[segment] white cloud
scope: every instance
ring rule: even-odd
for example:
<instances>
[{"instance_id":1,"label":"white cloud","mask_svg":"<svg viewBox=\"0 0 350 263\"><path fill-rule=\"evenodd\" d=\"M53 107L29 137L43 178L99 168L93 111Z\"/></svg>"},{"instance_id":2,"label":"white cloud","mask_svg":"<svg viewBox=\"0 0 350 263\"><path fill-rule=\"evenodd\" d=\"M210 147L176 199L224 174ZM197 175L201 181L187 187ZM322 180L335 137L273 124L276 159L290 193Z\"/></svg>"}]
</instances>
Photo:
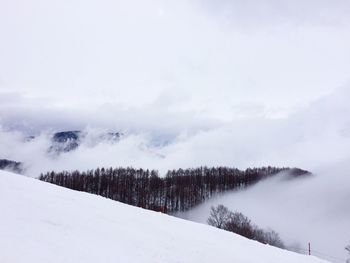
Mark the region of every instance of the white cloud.
<instances>
[{"instance_id":1,"label":"white cloud","mask_svg":"<svg viewBox=\"0 0 350 263\"><path fill-rule=\"evenodd\" d=\"M43 101L36 107L49 109L64 108L74 113L76 109L94 111L103 108L105 104L115 108L136 108L142 112L148 109L148 105L160 102L166 93L173 97L170 105L163 103L163 107L174 112L194 111L198 116L229 120L244 116L286 116L301 105L329 93L349 79L350 53L348 47L350 43L349 25L347 15L349 4L343 1L335 3L313 1L309 3L266 1L261 2L223 1L224 4L202 3L183 1L172 3L164 1L63 1L55 3L36 0L29 2L19 1L3 1L0 7L0 31L3 40L0 44L0 91L18 93L23 97L21 104L27 110L26 101L39 98ZM244 105L248 108L243 113L234 105ZM225 19L230 19L233 23L225 24ZM260 112L256 114L256 105L260 106ZM5 109L0 109L1 115L6 115ZM219 10L228 10L226 15Z\"/></svg>"}]
</instances>

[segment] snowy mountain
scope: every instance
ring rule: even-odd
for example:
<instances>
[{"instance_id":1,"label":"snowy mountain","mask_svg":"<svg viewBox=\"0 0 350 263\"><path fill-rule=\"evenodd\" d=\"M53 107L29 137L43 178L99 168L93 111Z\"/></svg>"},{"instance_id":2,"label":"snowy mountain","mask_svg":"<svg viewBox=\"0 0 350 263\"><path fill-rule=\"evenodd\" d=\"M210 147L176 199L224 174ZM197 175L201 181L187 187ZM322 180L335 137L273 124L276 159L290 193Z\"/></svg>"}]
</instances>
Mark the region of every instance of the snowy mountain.
<instances>
[{"instance_id":1,"label":"snowy mountain","mask_svg":"<svg viewBox=\"0 0 350 263\"><path fill-rule=\"evenodd\" d=\"M86 132L82 131L64 131L60 132L57 132L52 135L51 142L52 144L49 149L49 152L59 153L72 151L79 147L82 141L88 139L95 144L105 141L112 142L117 142L120 138L121 134L117 132L110 132L95 134L94 133L92 138L92 136Z\"/></svg>"},{"instance_id":2,"label":"snowy mountain","mask_svg":"<svg viewBox=\"0 0 350 263\"><path fill-rule=\"evenodd\" d=\"M21 173L23 170L22 163L11 160L5 159L0 159L0 170L5 170L12 171L17 173Z\"/></svg>"},{"instance_id":3,"label":"snowy mountain","mask_svg":"<svg viewBox=\"0 0 350 263\"><path fill-rule=\"evenodd\" d=\"M254 263L258 262L275 263L325 263L326 261L310 256L305 256L252 241L237 235L202 224L195 223L158 213L126 205L94 195L73 191L33 179L0 170L0 210L2 214L0 218L0 262L7 263L13 262L58 263L81 262L88 263L105 262L202 262L237 262Z\"/></svg>"}]
</instances>

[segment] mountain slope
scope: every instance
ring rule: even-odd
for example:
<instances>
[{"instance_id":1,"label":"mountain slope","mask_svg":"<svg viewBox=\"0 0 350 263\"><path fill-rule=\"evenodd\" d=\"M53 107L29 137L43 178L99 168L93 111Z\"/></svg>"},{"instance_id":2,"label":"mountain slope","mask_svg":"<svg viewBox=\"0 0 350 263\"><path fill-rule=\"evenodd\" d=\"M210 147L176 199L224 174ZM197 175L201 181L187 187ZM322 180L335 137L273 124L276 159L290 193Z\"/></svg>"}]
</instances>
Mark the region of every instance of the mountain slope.
<instances>
[{"instance_id":1,"label":"mountain slope","mask_svg":"<svg viewBox=\"0 0 350 263\"><path fill-rule=\"evenodd\" d=\"M6 170L11 171L16 173L20 173L23 172L23 165L22 163L11 160L4 159L0 159L0 170Z\"/></svg>"},{"instance_id":2,"label":"mountain slope","mask_svg":"<svg viewBox=\"0 0 350 263\"><path fill-rule=\"evenodd\" d=\"M75 150L81 145L82 141L86 140L93 144L97 144L103 142L117 142L120 138L121 134L117 132L106 132L98 133L94 134L94 133L90 134L85 131L81 131L67 131L57 132L52 135L51 141L51 145L49 149L49 152L58 154Z\"/></svg>"},{"instance_id":3,"label":"mountain slope","mask_svg":"<svg viewBox=\"0 0 350 263\"><path fill-rule=\"evenodd\" d=\"M90 194L73 191L33 179L6 172L0 171L0 245L0 262L4 263L17 262L33 262L38 263L43 262L76 262L92 263L101 262L107 263L124 262L238 262L252 263L258 262L275 263L279 262L288 263L321 263L325 261L309 256L300 255L258 243L212 227L175 218L170 216L133 207Z\"/></svg>"}]
</instances>

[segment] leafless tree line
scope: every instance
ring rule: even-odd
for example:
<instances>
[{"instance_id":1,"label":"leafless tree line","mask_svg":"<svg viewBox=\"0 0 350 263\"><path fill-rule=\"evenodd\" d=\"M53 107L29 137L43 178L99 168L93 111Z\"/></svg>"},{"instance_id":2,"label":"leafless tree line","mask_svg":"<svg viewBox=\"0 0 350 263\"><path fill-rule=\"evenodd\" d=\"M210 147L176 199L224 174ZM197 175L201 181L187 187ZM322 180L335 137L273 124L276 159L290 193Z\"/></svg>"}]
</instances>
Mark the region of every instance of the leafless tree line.
<instances>
[{"instance_id":1,"label":"leafless tree line","mask_svg":"<svg viewBox=\"0 0 350 263\"><path fill-rule=\"evenodd\" d=\"M285 248L284 244L280 237L278 233L273 230L264 230L253 224L249 218L239 212L232 212L226 207L222 205L218 205L217 207L211 207L210 215L207 221L209 225L235 233L250 239L255 240L262 243L267 244L281 248Z\"/></svg>"},{"instance_id":2,"label":"leafless tree line","mask_svg":"<svg viewBox=\"0 0 350 263\"><path fill-rule=\"evenodd\" d=\"M274 167L250 168L243 171L234 168L220 167L206 168L208 167L202 167L191 169L185 169L169 170L164 177L160 177L157 170L134 169L134 168L100 168L83 172L77 171L49 172L40 176L40 180L55 184L75 190L82 191L99 195L128 204L144 208L167 213L171 213L181 211L185 211L201 203L216 194L230 190L243 188L253 184L264 178L274 175L282 171L289 170L296 174L307 172L299 169L278 168Z\"/></svg>"}]
</instances>

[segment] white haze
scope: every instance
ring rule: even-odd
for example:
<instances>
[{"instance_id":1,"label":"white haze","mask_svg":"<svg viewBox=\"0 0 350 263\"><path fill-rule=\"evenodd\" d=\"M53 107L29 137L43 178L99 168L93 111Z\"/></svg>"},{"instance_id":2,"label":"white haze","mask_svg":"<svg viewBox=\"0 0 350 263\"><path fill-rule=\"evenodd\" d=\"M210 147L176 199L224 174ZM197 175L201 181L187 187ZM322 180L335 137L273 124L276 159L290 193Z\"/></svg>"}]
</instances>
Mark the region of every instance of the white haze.
<instances>
[{"instance_id":1,"label":"white haze","mask_svg":"<svg viewBox=\"0 0 350 263\"><path fill-rule=\"evenodd\" d=\"M73 151L54 156L48 152L51 142L52 133L58 130L47 130L38 135L32 140L25 140L29 133L15 132L4 127L1 132L0 141L1 145L0 152L1 157L23 162L26 166L28 176L38 176L40 172L51 170L72 169L87 169L99 166L129 166L159 169L163 173L166 169L191 167L203 165L212 166L220 165L233 166L243 169L247 167L269 165L299 167L313 171L325 166L347 161L349 157L350 137L350 108L347 102L349 91L347 86L330 95L318 100L286 119L266 119L258 118L221 123L213 123L199 130L193 127L189 129L184 128L182 132L174 130L167 134L164 130L157 131L145 129L145 133L129 130L108 129L108 131L122 132L123 136L119 142L112 143L108 141L96 142L97 135L107 131L106 129L88 127L84 128L88 135L82 142L80 147Z\"/></svg>"},{"instance_id":2,"label":"white haze","mask_svg":"<svg viewBox=\"0 0 350 263\"><path fill-rule=\"evenodd\" d=\"M314 176L306 179L285 180L278 178L266 180L246 190L225 194L212 199L190 211L177 215L183 218L202 223L206 223L211 207L223 204L233 211L238 211L249 217L253 223L264 229L272 229L278 232L288 249L302 253L308 253L308 245L310 241L312 254L329 260L333 262L345 262L347 255L343 245L349 242L350 211L348 203L350 196L348 175L350 171L347 163L338 163L337 166L323 167L318 171L314 170Z\"/></svg>"},{"instance_id":3,"label":"white haze","mask_svg":"<svg viewBox=\"0 0 350 263\"><path fill-rule=\"evenodd\" d=\"M243 1L171 1L153 0L109 1L80 0L47 1L3 0L0 4L0 117L7 126L32 128L33 122L48 129L55 125L101 125L126 128L152 128L154 124L171 130L173 121L183 127L200 122L205 126L214 121L222 121L248 117L283 117L314 100L330 93L349 80L350 54L350 20L348 15L350 8L348 1L289 1L285 0ZM138 127L135 122L145 124Z\"/></svg>"},{"instance_id":4,"label":"white haze","mask_svg":"<svg viewBox=\"0 0 350 263\"><path fill-rule=\"evenodd\" d=\"M0 157L24 162L27 175L35 177L48 170L79 169L85 170L99 166L128 166L159 169L162 175L167 169L183 167L227 165L242 168L267 165L300 167L316 173L312 179L292 182L267 182L245 192L230 195L212 202L222 202L247 214L258 225L271 227L279 231L286 242L297 242L303 247L310 240L316 250L342 258L346 256L343 248L350 239L349 193L350 133L349 79L350 57L350 5L348 1L289 1L285 0L243 1L136 1L77 1L5 0L0 2L0 126ZM79 129L88 131L89 136L76 151L54 156L47 153L50 143L50 134L54 131ZM104 131L120 131L125 134L121 141L113 144L103 142L96 144L89 139ZM191 216L195 219L204 221L210 203ZM26 141L25 136L38 135L34 140Z\"/></svg>"},{"instance_id":5,"label":"white haze","mask_svg":"<svg viewBox=\"0 0 350 263\"><path fill-rule=\"evenodd\" d=\"M85 128L88 135L77 150L56 156L48 153L52 131L44 132L33 140L25 142L23 133L3 130L0 137L0 157L24 162L27 176L37 176L42 172L53 170L91 169L100 166L128 166L158 169L162 176L167 169L193 167L202 165L213 166L219 165L234 166L240 168L269 165L298 167L309 170L315 174L311 179L279 182L275 180L264 182L245 192L234 193L212 200L189 213L181 216L200 222L205 222L211 205L222 203L234 210L238 210L246 214L257 224L263 227L270 227L278 231L289 246L305 249L307 242L311 242L314 250L336 257L336 259L323 256L336 262L342 262L337 259L346 257L344 246L350 237L350 210L348 204L350 189L349 164L350 134L349 107L347 101L349 93L348 87L344 87L292 115L287 119L270 120L264 119L252 119L220 124L200 131L184 132L177 135L160 137L152 132L140 133L125 131L119 143L104 142L96 143L96 139L103 129Z\"/></svg>"}]
</instances>

